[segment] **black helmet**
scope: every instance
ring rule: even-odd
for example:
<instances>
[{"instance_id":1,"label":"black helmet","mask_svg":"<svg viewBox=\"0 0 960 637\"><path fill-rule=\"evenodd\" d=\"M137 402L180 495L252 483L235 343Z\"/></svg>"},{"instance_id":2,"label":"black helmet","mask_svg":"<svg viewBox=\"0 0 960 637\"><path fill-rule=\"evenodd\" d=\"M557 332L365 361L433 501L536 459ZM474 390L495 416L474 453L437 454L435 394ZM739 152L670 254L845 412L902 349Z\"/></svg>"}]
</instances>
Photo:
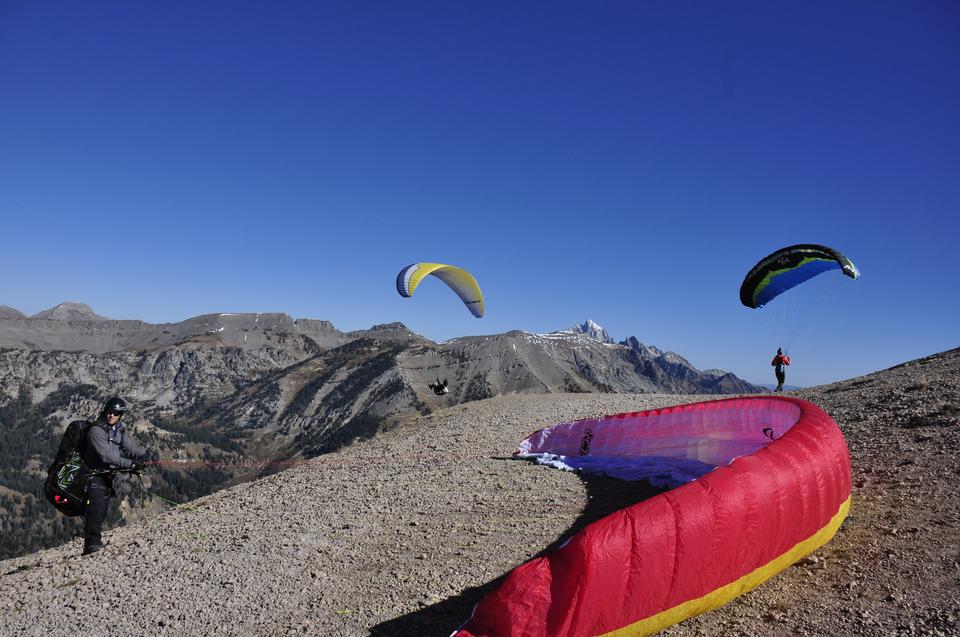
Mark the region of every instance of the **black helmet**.
<instances>
[{"instance_id":1,"label":"black helmet","mask_svg":"<svg viewBox=\"0 0 960 637\"><path fill-rule=\"evenodd\" d=\"M122 416L125 412L127 408L125 401L119 397L115 396L107 400L101 412L101 417L105 417L108 413L112 412Z\"/></svg>"}]
</instances>

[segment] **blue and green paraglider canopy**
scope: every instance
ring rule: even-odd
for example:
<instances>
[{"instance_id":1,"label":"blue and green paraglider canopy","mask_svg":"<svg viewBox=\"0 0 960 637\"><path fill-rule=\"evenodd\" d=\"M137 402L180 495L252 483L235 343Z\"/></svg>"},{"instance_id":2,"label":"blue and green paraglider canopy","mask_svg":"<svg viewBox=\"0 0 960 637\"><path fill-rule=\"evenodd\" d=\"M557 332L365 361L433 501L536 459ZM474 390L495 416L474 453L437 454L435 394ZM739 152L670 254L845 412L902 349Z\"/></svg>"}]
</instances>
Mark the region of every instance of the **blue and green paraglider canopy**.
<instances>
[{"instance_id":1,"label":"blue and green paraglider canopy","mask_svg":"<svg viewBox=\"0 0 960 637\"><path fill-rule=\"evenodd\" d=\"M782 293L824 272L832 270L841 270L844 275L856 280L861 274L849 259L833 248L814 244L799 244L777 250L757 263L746 276L740 289L740 298L743 305L752 308L761 308Z\"/></svg>"}]
</instances>

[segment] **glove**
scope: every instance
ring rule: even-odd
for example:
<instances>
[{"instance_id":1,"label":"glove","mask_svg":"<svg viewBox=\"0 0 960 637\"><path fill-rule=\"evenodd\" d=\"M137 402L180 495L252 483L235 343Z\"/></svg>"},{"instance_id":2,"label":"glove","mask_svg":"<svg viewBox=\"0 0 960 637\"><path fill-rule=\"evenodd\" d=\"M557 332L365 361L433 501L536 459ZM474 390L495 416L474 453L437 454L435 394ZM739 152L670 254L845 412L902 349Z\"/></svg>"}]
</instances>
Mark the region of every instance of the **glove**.
<instances>
[{"instance_id":1,"label":"glove","mask_svg":"<svg viewBox=\"0 0 960 637\"><path fill-rule=\"evenodd\" d=\"M145 463L141 461L133 461L129 469L129 471L137 473L143 471L145 468Z\"/></svg>"}]
</instances>

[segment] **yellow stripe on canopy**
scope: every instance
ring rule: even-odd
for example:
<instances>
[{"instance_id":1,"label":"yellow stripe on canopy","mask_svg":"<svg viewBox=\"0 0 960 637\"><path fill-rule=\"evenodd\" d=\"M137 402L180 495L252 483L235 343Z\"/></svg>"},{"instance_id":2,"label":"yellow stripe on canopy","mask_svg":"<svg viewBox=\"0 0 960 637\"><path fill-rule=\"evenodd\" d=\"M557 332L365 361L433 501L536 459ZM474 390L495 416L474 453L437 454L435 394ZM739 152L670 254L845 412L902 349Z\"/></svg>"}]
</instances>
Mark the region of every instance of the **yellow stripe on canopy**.
<instances>
[{"instance_id":1,"label":"yellow stripe on canopy","mask_svg":"<svg viewBox=\"0 0 960 637\"><path fill-rule=\"evenodd\" d=\"M424 262L412 264L401 270L397 277L397 290L403 297L411 297L422 279L428 275L432 275L440 279L450 287L460 298L475 317L480 318L484 315L484 302L481 290L476 280L470 273L463 269L455 266L445 264Z\"/></svg>"}]
</instances>

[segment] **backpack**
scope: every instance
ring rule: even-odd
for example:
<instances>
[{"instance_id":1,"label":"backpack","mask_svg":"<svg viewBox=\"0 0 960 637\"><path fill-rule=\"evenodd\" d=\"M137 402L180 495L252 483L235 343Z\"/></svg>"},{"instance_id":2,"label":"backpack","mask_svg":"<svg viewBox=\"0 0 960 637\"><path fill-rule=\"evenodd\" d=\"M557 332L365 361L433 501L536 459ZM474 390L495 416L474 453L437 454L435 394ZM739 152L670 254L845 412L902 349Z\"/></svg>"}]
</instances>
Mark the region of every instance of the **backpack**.
<instances>
[{"instance_id":1,"label":"backpack","mask_svg":"<svg viewBox=\"0 0 960 637\"><path fill-rule=\"evenodd\" d=\"M80 453L88 431L93 423L83 420L77 420L70 423L63 435L55 457L48 470L48 476L44 485L44 496L59 511L68 516L76 516L84 514L86 505L85 496L86 480L84 474L84 464Z\"/></svg>"}]
</instances>

